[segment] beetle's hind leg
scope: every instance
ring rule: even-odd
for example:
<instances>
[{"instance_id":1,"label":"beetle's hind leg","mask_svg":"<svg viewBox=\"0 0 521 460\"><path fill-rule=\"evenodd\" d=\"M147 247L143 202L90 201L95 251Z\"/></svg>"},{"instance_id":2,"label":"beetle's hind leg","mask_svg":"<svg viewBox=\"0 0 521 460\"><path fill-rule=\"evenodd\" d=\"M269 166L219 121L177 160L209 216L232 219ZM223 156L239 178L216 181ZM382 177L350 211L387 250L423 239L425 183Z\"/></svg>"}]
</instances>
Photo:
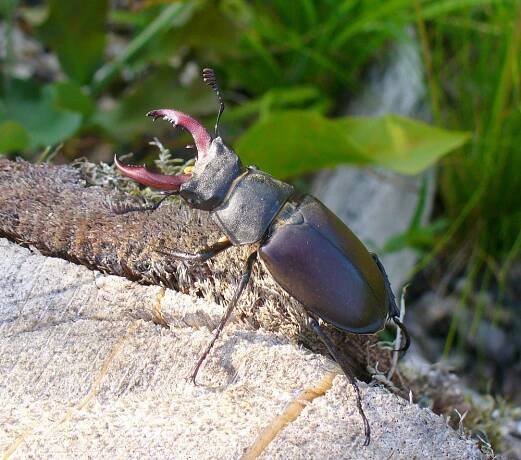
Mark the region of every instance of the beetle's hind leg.
<instances>
[{"instance_id":1,"label":"beetle's hind leg","mask_svg":"<svg viewBox=\"0 0 521 460\"><path fill-rule=\"evenodd\" d=\"M128 214L126 213L135 212L152 211L157 210L164 201L171 196L178 194L180 192L177 191L173 192L163 192L160 200L155 203L148 205L137 205L135 206L127 204L119 205L111 205L111 210L114 214L119 215Z\"/></svg>"},{"instance_id":2,"label":"beetle's hind leg","mask_svg":"<svg viewBox=\"0 0 521 460\"><path fill-rule=\"evenodd\" d=\"M349 365L345 359L342 352L337 348L330 338L320 326L318 320L308 312L309 324L314 331L326 346L329 352L333 358L341 368L348 380L348 381L355 391L358 411L363 420L365 437L364 446L368 446L370 442L370 426L363 409L360 391L354 375Z\"/></svg>"},{"instance_id":3,"label":"beetle's hind leg","mask_svg":"<svg viewBox=\"0 0 521 460\"><path fill-rule=\"evenodd\" d=\"M404 336L405 340L405 344L397 350L391 350L393 351L402 352L406 352L409 347L411 342L409 333L407 329L403 323L400 319L400 310L397 305L395 297L393 292L386 272L379 258L375 253L370 253L373 258L383 276L385 285L386 292L389 304L389 316L398 328L400 329Z\"/></svg>"},{"instance_id":4,"label":"beetle's hind leg","mask_svg":"<svg viewBox=\"0 0 521 460\"><path fill-rule=\"evenodd\" d=\"M239 299L247 285L251 276L252 269L257 257L257 252L253 252L247 259L245 269L242 275L237 288L219 324L214 332L214 336L201 356L198 361L192 372L190 379L196 385L196 378L199 370L215 343L230 317L233 310L237 304Z\"/></svg>"}]
</instances>

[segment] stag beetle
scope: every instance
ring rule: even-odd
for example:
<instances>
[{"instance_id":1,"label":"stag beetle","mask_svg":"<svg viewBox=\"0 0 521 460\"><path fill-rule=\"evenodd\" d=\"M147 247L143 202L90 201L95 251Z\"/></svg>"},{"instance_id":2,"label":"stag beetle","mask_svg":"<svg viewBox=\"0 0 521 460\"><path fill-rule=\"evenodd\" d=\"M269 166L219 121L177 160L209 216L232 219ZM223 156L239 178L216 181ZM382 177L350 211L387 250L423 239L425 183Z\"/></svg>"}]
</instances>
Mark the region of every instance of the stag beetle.
<instances>
[{"instance_id":1,"label":"stag beetle","mask_svg":"<svg viewBox=\"0 0 521 460\"><path fill-rule=\"evenodd\" d=\"M360 393L353 374L341 352L319 325L319 318L345 332L361 334L370 334L381 330L389 318L402 330L406 339L405 344L399 351L405 351L411 342L406 330L399 318L399 311L385 271L377 256L368 252L363 244L341 220L313 196L297 194L292 186L276 179L255 167L244 167L236 153L224 144L219 134L219 121L224 109L224 104L212 69L203 69L203 79L216 93L220 105L213 138L198 121L180 111L167 109L154 110L146 114L154 119L160 118L189 131L195 142L197 157L193 168L180 175L165 175L152 172L143 167L127 165L115 158L115 165L122 174L140 183L163 191L167 195L150 209L156 209L166 196L178 193L191 207L207 211L226 237L198 253L171 252L170 257L186 261L202 263L233 246L257 244L256 250L247 258L240 282L210 342L192 372L191 379L195 385L197 373L225 325L249 281L253 265L258 257L281 287L302 304L309 318L309 324L324 343L335 360L340 366L356 392L358 410L363 420L365 432L365 446L370 443L370 427L362 407Z\"/></svg>"}]
</instances>

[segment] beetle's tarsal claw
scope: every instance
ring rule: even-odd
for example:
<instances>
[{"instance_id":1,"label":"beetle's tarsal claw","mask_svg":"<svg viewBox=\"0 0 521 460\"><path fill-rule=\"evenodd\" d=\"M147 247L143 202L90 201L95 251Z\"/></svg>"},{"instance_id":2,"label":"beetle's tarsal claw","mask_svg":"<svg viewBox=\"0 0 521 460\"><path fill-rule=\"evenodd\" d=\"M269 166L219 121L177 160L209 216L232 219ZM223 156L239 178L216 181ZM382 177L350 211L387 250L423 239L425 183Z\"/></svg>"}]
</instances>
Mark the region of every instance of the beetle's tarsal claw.
<instances>
[{"instance_id":1,"label":"beetle's tarsal claw","mask_svg":"<svg viewBox=\"0 0 521 460\"><path fill-rule=\"evenodd\" d=\"M395 350L391 350L391 351L396 352L400 352L404 354L408 349L410 347L411 341L410 336L407 329L404 324L400 321L399 317L393 317L391 318L395 324L401 331L404 336L405 340L405 343L399 348Z\"/></svg>"}]
</instances>

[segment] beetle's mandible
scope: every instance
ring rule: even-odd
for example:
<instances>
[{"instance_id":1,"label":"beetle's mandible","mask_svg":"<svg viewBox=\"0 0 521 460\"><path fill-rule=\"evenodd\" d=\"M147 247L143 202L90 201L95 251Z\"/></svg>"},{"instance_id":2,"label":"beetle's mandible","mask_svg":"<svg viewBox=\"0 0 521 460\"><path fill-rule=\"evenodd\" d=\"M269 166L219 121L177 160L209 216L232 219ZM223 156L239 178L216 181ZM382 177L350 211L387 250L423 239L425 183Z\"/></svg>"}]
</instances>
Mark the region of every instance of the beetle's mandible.
<instances>
[{"instance_id":1,"label":"beetle's mandible","mask_svg":"<svg viewBox=\"0 0 521 460\"><path fill-rule=\"evenodd\" d=\"M195 119L177 110L163 109L149 111L148 116L166 120L189 131L195 142L197 157L193 169L181 175L165 175L152 172L143 167L125 165L115 158L115 163L120 172L140 183L163 191L168 195L179 194L191 207L207 211L223 233L224 238L198 253L171 252L170 257L191 262L204 262L232 246L256 244L257 248L246 260L244 270L236 291L208 346L197 363L191 375L194 384L199 369L216 341L248 283L254 263L259 258L276 281L283 289L300 302L308 315L310 325L324 343L356 391L358 409L363 419L365 432L365 446L370 442L370 427L362 407L359 390L352 372L342 353L323 330L318 322L318 318L345 332L364 334L374 333L382 329L390 318L403 330L406 341L401 351L406 351L410 342L406 329L399 319L399 312L385 271L377 256L368 252L363 244L342 221L313 196L297 194L292 186L276 179L254 167L245 167L233 150L226 146L219 135L219 119L225 107L212 69L203 69L204 81L217 93L220 105L214 137ZM157 208L162 200L150 209Z\"/></svg>"}]
</instances>

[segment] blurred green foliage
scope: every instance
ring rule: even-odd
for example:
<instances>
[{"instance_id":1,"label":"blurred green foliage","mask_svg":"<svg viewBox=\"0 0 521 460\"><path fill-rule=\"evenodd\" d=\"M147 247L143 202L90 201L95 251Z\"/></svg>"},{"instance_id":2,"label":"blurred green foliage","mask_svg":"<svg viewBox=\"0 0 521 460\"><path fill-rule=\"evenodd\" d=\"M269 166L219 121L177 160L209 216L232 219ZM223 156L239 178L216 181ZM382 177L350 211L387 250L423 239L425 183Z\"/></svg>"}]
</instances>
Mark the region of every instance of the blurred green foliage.
<instances>
[{"instance_id":1,"label":"blurred green foliage","mask_svg":"<svg viewBox=\"0 0 521 460\"><path fill-rule=\"evenodd\" d=\"M38 81L13 79L6 73L0 119L18 132L15 142L6 142L4 150L32 150L65 141L78 132L97 132L110 140L128 144L148 131L150 126L141 114L153 106L178 107L198 116L214 111L213 95L197 80L190 84L179 84L183 63L191 61L215 64L226 88L233 88L236 97L244 102L231 110L230 125L240 154L278 176L292 176L344 162L382 165L403 172L416 173L465 141L465 135L432 129L415 122L390 118L379 120L327 119L323 114L336 108L335 101L341 93L358 87L366 63L378 53L387 40L403 35L403 28L411 19L412 10L409 1L371 2L265 1L261 2L231 1L214 2L198 0L168 3L145 3L136 10L110 8L107 0L88 2L72 0L65 4L52 0L43 6L45 20L33 25L36 37L56 54L67 79L46 85ZM103 62L108 35L122 39L121 50ZM100 107L100 100L108 95L113 99L109 111ZM383 141L368 146L365 132ZM422 145L417 149L410 147L418 142L418 134ZM388 140L399 132L394 144ZM172 69L172 59L180 61ZM445 135L452 139L448 144Z\"/></svg>"},{"instance_id":2,"label":"blurred green foliage","mask_svg":"<svg viewBox=\"0 0 521 460\"><path fill-rule=\"evenodd\" d=\"M105 19L108 11L108 0L91 0L84 2L77 0L69 0L65 2L58 0L49 0L49 14L46 20L39 29L39 34L43 42L55 51L58 56L63 70L69 78L81 84L85 84L90 82L94 73L102 62L106 43Z\"/></svg>"},{"instance_id":3,"label":"blurred green foliage","mask_svg":"<svg viewBox=\"0 0 521 460\"><path fill-rule=\"evenodd\" d=\"M82 94L78 86L72 86L74 93L71 98L67 99L67 91L60 91L68 82L45 85L39 85L28 80L11 79L3 97L3 102L0 112L0 120L4 120L3 123L12 123L19 131L24 133L25 144L21 144L16 150L29 149L35 150L39 147L56 144L65 140L75 134L82 124L83 113L67 108L72 106L76 108L79 104L80 99L76 97L76 93Z\"/></svg>"},{"instance_id":4,"label":"blurred green foliage","mask_svg":"<svg viewBox=\"0 0 521 460\"><path fill-rule=\"evenodd\" d=\"M519 151L521 140L521 2L499 2L492 8L471 10L470 14L434 24L431 34L433 64L432 81L436 87L444 123L457 129L473 131L472 140L460 155L450 157L443 162L442 193L446 207L452 219L457 219L463 211L467 215L462 217L461 230L466 234L475 237L482 252L480 256L500 277L503 267L497 265L490 259L498 256L501 261L511 261L513 255L521 249L521 155ZM444 37L443 43L436 37Z\"/></svg>"},{"instance_id":5,"label":"blurred green foliage","mask_svg":"<svg viewBox=\"0 0 521 460\"><path fill-rule=\"evenodd\" d=\"M482 319L498 324L498 318L508 316L509 302L517 309L513 295L508 296L506 291L509 272L514 263L520 259L521 249L521 156L519 149L521 142L521 1L492 2L487 8L469 8L467 13L449 17L431 24L424 39L432 64L430 79L433 106L439 107L439 118L447 126L472 132L472 140L458 154L445 158L441 164L441 195L450 226L437 247L442 248L448 246L453 253L453 258L467 265L467 276L459 310L455 312L444 349L447 354L456 343L461 347L466 337L475 337L477 326ZM492 309L480 302L471 303L471 293L477 288L482 292L495 291L498 297ZM471 324L461 318L468 307L474 310ZM500 326L515 329L519 326L518 310L513 321Z\"/></svg>"}]
</instances>

